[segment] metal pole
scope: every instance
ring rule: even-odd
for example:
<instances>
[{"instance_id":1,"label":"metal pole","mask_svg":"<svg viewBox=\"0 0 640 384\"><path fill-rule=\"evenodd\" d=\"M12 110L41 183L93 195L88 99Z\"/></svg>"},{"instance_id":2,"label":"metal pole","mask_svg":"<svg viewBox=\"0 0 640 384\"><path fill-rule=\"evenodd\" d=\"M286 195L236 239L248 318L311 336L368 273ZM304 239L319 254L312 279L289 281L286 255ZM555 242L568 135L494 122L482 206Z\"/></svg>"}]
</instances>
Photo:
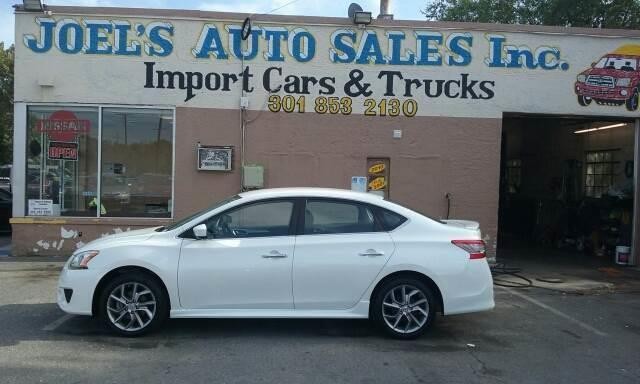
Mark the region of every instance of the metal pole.
<instances>
[{"instance_id":1,"label":"metal pole","mask_svg":"<svg viewBox=\"0 0 640 384\"><path fill-rule=\"evenodd\" d=\"M640 259L640 201L640 190L639 186L640 178L640 119L635 119L634 160L634 189L633 187L634 199L633 207L632 246L631 259L629 262L630 265L636 265Z\"/></svg>"},{"instance_id":2,"label":"metal pole","mask_svg":"<svg viewBox=\"0 0 640 384\"><path fill-rule=\"evenodd\" d=\"M380 13L377 19L393 20L393 15L389 13L390 1L392 0L380 0Z\"/></svg>"}]
</instances>

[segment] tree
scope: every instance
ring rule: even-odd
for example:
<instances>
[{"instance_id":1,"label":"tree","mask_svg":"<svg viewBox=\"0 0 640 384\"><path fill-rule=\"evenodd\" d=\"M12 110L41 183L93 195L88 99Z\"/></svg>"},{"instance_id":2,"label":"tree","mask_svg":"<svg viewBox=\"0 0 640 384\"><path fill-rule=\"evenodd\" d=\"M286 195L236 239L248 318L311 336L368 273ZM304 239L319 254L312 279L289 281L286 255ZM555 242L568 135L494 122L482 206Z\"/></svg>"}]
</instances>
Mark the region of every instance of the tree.
<instances>
[{"instance_id":1,"label":"tree","mask_svg":"<svg viewBox=\"0 0 640 384\"><path fill-rule=\"evenodd\" d=\"M572 27L612 28L636 29L640 28L640 0L432 0L427 5L423 12L428 19L432 20L519 24L550 25Z\"/></svg>"},{"instance_id":2,"label":"tree","mask_svg":"<svg viewBox=\"0 0 640 384\"><path fill-rule=\"evenodd\" d=\"M13 45L6 49L3 42L0 42L0 165L6 164L12 161L13 116L13 102L14 80L14 64L15 50Z\"/></svg>"}]
</instances>

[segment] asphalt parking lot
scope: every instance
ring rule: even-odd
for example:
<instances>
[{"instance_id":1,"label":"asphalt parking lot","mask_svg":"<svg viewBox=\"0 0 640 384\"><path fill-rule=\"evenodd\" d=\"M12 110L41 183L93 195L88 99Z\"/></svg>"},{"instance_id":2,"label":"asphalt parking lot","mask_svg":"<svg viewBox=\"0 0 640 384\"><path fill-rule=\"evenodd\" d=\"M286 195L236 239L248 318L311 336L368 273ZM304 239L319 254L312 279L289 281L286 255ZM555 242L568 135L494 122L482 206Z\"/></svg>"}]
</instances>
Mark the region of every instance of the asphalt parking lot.
<instances>
[{"instance_id":1,"label":"asphalt parking lot","mask_svg":"<svg viewBox=\"0 0 640 384\"><path fill-rule=\"evenodd\" d=\"M427 335L415 341L396 341L382 336L365 321L327 320L170 320L162 332L144 338L130 339L111 336L95 319L65 315L54 303L55 285L61 263L47 262L2 262L0 268L0 383L177 383L428 383L640 383L640 294L631 292L581 295L569 295L541 289L496 289L497 308L490 312L441 318Z\"/></svg>"}]
</instances>

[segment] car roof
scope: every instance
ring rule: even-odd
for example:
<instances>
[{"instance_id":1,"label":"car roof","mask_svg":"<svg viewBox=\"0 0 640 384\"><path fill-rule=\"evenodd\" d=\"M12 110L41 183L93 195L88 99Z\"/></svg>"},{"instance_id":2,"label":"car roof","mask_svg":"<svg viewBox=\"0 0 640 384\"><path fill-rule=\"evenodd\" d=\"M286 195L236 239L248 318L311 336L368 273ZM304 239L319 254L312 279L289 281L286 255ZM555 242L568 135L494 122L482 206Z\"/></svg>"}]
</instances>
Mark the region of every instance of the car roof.
<instances>
[{"instance_id":1,"label":"car roof","mask_svg":"<svg viewBox=\"0 0 640 384\"><path fill-rule=\"evenodd\" d=\"M332 198L338 198L354 200L365 202L378 203L384 198L381 196L363 192L358 192L342 189L304 187L306 188L278 188L264 189L245 192L238 194L244 198L259 199L285 197L309 197Z\"/></svg>"}]
</instances>

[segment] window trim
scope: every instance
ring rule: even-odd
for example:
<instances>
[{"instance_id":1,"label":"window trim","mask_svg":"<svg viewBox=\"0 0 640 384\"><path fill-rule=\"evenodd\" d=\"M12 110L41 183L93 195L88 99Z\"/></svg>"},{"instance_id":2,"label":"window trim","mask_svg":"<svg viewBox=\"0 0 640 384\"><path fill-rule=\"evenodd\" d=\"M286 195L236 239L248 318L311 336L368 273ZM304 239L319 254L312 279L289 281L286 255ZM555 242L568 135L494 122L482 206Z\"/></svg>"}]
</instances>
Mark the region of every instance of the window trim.
<instances>
[{"instance_id":1,"label":"window trim","mask_svg":"<svg viewBox=\"0 0 640 384\"><path fill-rule=\"evenodd\" d=\"M21 150L24 155L24 179L21 184L22 191L16 191L22 194L22 217L36 217L41 219L54 218L77 219L96 219L107 218L113 220L123 219L124 220L137 219L161 221L174 220L175 204L175 182L176 148L175 142L176 134L176 106L158 105L138 104L134 105L130 104L83 103L66 102L25 102L19 105L24 106L23 135L25 147ZM29 133L28 120L30 107L58 107L62 108L89 107L96 108L98 115L98 160L96 193L97 197L97 207L101 207L101 187L102 179L101 175L102 145L102 109L107 108L142 109L152 109L166 111L171 111L173 119L172 122L172 177L171 194L170 215L166 217L124 216L101 216L100 209L96 209L96 216L29 216L26 207L26 189L27 154L26 147ZM16 149L14 144L14 154ZM17 212L14 216L18 216Z\"/></svg>"},{"instance_id":2,"label":"window trim","mask_svg":"<svg viewBox=\"0 0 640 384\"><path fill-rule=\"evenodd\" d=\"M584 178L582 184L584 196L588 198L600 199L607 192L609 188L615 184L614 180L617 175L615 171L616 166L622 162L613 160L616 153L620 151L620 148L614 148L612 149L597 149L585 151L584 171L583 174ZM588 161L589 155L606 153L610 154L611 158L609 161ZM607 185L595 185L595 180L596 176L604 177L610 177L611 183ZM611 165L611 173L595 173L595 168L599 165ZM593 179L593 185L587 185L587 179L590 175ZM591 164L594 168L594 173L588 174L588 168ZM599 191L600 195L596 197L594 191Z\"/></svg>"},{"instance_id":3,"label":"window trim","mask_svg":"<svg viewBox=\"0 0 640 384\"><path fill-rule=\"evenodd\" d=\"M395 231L399 228L403 227L409 220L406 216L396 212L390 209L377 206L373 206L375 207L374 213L380 223L380 224L385 232L390 233ZM402 222L398 225L393 228L394 229L389 230L386 228L385 223L383 216L383 211L387 211L399 216L403 218Z\"/></svg>"},{"instance_id":4,"label":"window trim","mask_svg":"<svg viewBox=\"0 0 640 384\"><path fill-rule=\"evenodd\" d=\"M377 212L377 206L369 203L355 200L327 197L304 197L299 208L297 225L296 226L296 236L347 235L369 234L380 233L389 233L385 229L381 222ZM332 202L346 204L352 204L364 206L370 210L374 217L374 231L360 232L344 232L338 233L316 234L310 234L304 233L304 222L306 205L309 200L315 201Z\"/></svg>"},{"instance_id":5,"label":"window trim","mask_svg":"<svg viewBox=\"0 0 640 384\"><path fill-rule=\"evenodd\" d=\"M182 239L203 240L217 240L240 239L257 239L296 236L299 211L300 199L296 197L276 197L250 201L235 205L234 206L206 217L179 234L177 237ZM274 202L291 202L293 203L289 226L287 235L277 236L263 236L247 237L200 239L196 239L193 234L193 228L201 224L205 224L209 220L217 216L243 208L252 205L268 203L272 203Z\"/></svg>"}]
</instances>

